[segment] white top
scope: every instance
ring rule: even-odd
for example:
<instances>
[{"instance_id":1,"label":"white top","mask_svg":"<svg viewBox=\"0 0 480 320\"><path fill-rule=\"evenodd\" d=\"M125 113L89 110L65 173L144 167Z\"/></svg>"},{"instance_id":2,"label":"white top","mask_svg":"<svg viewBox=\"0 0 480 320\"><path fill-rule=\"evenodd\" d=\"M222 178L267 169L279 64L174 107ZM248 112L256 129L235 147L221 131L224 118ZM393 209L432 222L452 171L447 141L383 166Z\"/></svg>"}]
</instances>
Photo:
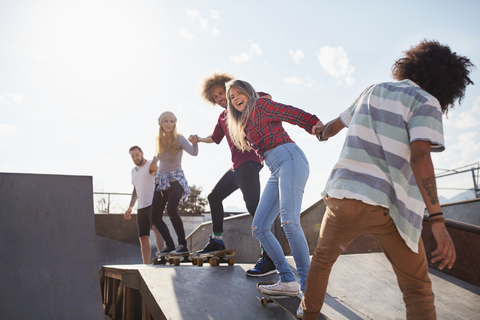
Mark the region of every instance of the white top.
<instances>
[{"instance_id":1,"label":"white top","mask_svg":"<svg viewBox=\"0 0 480 320\"><path fill-rule=\"evenodd\" d=\"M148 174L149 168L151 161L147 161L143 166L139 167L135 166L132 170L132 183L135 187L138 198L138 204L137 208L140 209L147 207L151 205L154 192L155 182L155 175Z\"/></svg>"}]
</instances>

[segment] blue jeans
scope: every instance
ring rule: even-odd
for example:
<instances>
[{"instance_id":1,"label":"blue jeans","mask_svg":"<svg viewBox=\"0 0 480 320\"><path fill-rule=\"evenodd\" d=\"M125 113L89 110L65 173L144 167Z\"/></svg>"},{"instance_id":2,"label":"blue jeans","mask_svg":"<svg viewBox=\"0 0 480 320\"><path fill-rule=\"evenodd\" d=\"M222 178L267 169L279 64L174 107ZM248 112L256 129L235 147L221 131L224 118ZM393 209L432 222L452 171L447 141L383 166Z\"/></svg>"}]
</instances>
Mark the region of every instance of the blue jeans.
<instances>
[{"instance_id":1,"label":"blue jeans","mask_svg":"<svg viewBox=\"0 0 480 320\"><path fill-rule=\"evenodd\" d=\"M271 226L280 212L282 226L289 243L301 281L301 290L304 291L307 276L310 264L309 250L307 242L300 223L300 213L304 190L309 173L309 164L302 150L294 143L287 143L265 152L265 162L271 171L271 175L262 194L261 199L254 217L252 227L253 232L259 240L275 264L279 273L281 282L290 282L295 281L294 275L289 266L280 244L271 231Z\"/></svg>"}]
</instances>

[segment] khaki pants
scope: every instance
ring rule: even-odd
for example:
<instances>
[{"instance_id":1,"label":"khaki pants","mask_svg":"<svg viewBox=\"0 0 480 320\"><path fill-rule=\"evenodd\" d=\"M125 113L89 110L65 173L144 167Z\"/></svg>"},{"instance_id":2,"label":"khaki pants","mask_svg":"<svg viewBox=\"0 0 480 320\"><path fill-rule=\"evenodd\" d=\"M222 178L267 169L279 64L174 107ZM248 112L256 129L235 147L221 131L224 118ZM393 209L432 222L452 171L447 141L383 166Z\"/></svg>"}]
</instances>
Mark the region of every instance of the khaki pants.
<instances>
[{"instance_id":1,"label":"khaki pants","mask_svg":"<svg viewBox=\"0 0 480 320\"><path fill-rule=\"evenodd\" d=\"M370 233L376 237L393 268L406 305L407 319L436 319L436 315L434 303L434 298L428 273L428 264L422 239L420 238L418 255L409 249L400 235L386 208L367 204L357 200L332 198L327 195L324 199L327 207L323 220L317 246L312 259L302 305L304 312L304 320L317 319L324 302L331 267L339 256L355 238L366 232Z\"/></svg>"}]
</instances>

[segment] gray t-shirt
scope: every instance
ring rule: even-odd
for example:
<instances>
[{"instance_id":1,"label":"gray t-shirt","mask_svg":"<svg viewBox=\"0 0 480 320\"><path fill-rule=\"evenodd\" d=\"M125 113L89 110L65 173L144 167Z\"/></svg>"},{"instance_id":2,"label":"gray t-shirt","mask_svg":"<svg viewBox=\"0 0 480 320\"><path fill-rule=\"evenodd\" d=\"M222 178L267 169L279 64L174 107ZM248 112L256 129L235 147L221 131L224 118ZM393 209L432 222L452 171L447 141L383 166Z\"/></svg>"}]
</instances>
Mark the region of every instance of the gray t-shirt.
<instances>
[{"instance_id":1,"label":"gray t-shirt","mask_svg":"<svg viewBox=\"0 0 480 320\"><path fill-rule=\"evenodd\" d=\"M183 168L181 166L181 161L183 154L183 150L193 156L198 156L198 144L193 145L184 137L178 134L178 150L174 155L171 151L166 151L160 154L153 158L152 162L158 163L156 162L160 159L160 164L157 173L170 172ZM171 182L176 180L171 178L170 181Z\"/></svg>"}]
</instances>

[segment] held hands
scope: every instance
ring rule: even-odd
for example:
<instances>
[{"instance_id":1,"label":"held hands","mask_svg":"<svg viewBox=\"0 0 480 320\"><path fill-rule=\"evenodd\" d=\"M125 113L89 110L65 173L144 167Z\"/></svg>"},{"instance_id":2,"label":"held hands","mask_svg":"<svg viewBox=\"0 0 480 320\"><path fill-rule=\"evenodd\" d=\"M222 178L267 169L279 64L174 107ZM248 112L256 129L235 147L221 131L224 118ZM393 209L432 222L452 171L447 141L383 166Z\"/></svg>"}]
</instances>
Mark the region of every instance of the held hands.
<instances>
[{"instance_id":1,"label":"held hands","mask_svg":"<svg viewBox=\"0 0 480 320\"><path fill-rule=\"evenodd\" d=\"M312 128L312 134L315 135L319 133L320 131L324 130L325 126L321 121L318 121Z\"/></svg>"},{"instance_id":2,"label":"held hands","mask_svg":"<svg viewBox=\"0 0 480 320\"><path fill-rule=\"evenodd\" d=\"M327 141L328 139L329 138L325 138L324 132L326 127L321 121L318 121L317 124L312 127L312 134L317 136L317 139L320 141Z\"/></svg>"},{"instance_id":3,"label":"held hands","mask_svg":"<svg viewBox=\"0 0 480 320\"><path fill-rule=\"evenodd\" d=\"M199 142L199 138L198 135L194 134L195 135L190 135L188 139L188 141L192 143L193 144L195 144Z\"/></svg>"},{"instance_id":4,"label":"held hands","mask_svg":"<svg viewBox=\"0 0 480 320\"><path fill-rule=\"evenodd\" d=\"M435 263L439 261L442 261L439 266L439 269L443 269L446 265L450 270L453 265L456 259L456 254L454 245L450 236L446 228L444 223L434 223L430 226L432 227L432 232L437 243L437 249L432 252L432 263Z\"/></svg>"},{"instance_id":5,"label":"held hands","mask_svg":"<svg viewBox=\"0 0 480 320\"><path fill-rule=\"evenodd\" d=\"M131 218L131 213L133 208L131 207L129 207L125 213L124 216L126 220L130 220Z\"/></svg>"},{"instance_id":6,"label":"held hands","mask_svg":"<svg viewBox=\"0 0 480 320\"><path fill-rule=\"evenodd\" d=\"M149 167L149 174L154 175L156 175L158 168L157 164L153 162L152 162Z\"/></svg>"}]
</instances>

